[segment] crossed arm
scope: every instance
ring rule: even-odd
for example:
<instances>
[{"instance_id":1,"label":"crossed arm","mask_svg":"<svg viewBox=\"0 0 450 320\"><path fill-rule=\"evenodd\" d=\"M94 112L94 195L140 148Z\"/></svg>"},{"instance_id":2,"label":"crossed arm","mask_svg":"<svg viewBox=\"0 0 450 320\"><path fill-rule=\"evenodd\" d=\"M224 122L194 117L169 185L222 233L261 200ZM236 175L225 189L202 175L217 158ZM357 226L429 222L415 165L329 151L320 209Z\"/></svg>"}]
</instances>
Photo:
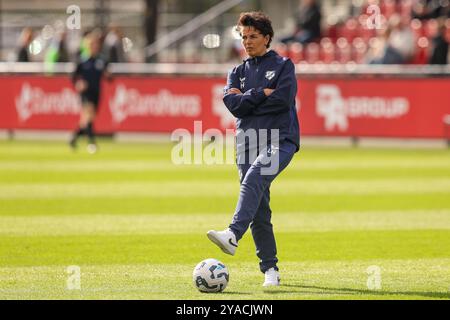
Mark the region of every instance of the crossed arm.
<instances>
[{"instance_id":1,"label":"crossed arm","mask_svg":"<svg viewBox=\"0 0 450 320\"><path fill-rule=\"evenodd\" d=\"M227 91L228 94L242 94L242 93L239 89L235 88L232 88ZM268 96L274 91L274 89L264 88L263 90L265 95Z\"/></svg>"},{"instance_id":2,"label":"crossed arm","mask_svg":"<svg viewBox=\"0 0 450 320\"><path fill-rule=\"evenodd\" d=\"M276 85L275 89L258 87L251 89L243 93L238 88L237 74L230 73L225 90L225 94L223 100L226 106L235 117L240 118L251 114L256 115L261 115L273 113L280 113L288 111L295 98L297 87L295 73L295 68L291 61L288 61L281 72Z\"/></svg>"}]
</instances>

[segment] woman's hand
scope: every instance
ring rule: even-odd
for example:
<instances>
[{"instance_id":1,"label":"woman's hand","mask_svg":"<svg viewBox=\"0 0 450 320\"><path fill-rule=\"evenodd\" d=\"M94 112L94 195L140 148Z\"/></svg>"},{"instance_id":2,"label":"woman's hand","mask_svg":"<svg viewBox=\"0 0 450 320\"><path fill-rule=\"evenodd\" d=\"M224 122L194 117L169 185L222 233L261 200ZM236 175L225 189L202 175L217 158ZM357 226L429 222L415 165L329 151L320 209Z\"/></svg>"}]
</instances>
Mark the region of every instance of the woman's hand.
<instances>
[{"instance_id":1,"label":"woman's hand","mask_svg":"<svg viewBox=\"0 0 450 320\"><path fill-rule=\"evenodd\" d=\"M264 91L265 95L268 96L275 90L273 89L265 88Z\"/></svg>"},{"instance_id":2,"label":"woman's hand","mask_svg":"<svg viewBox=\"0 0 450 320\"><path fill-rule=\"evenodd\" d=\"M88 85L86 81L80 79L76 81L75 86L75 90L79 93L81 93L85 91L88 87Z\"/></svg>"},{"instance_id":3,"label":"woman's hand","mask_svg":"<svg viewBox=\"0 0 450 320\"><path fill-rule=\"evenodd\" d=\"M226 92L229 94L242 94L242 93L239 89L235 88L231 88ZM264 93L267 97L268 96L275 90L273 89L266 88L264 89Z\"/></svg>"},{"instance_id":4,"label":"woman's hand","mask_svg":"<svg viewBox=\"0 0 450 320\"><path fill-rule=\"evenodd\" d=\"M229 94L242 94L242 93L239 89L235 88L231 88L226 92Z\"/></svg>"}]
</instances>

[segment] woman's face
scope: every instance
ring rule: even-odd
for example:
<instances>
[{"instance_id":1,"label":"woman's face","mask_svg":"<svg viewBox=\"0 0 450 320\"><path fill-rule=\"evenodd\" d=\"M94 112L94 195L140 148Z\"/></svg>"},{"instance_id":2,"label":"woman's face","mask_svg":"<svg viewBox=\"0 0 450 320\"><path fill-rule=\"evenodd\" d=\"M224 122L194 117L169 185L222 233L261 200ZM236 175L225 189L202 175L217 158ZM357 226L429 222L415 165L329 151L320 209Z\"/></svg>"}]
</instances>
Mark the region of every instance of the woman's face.
<instances>
[{"instance_id":1,"label":"woman's face","mask_svg":"<svg viewBox=\"0 0 450 320\"><path fill-rule=\"evenodd\" d=\"M253 27L245 26L240 27L240 32L242 40L243 45L247 54L251 57L261 56L265 54L267 50L266 46L269 41L269 35L263 36L258 30Z\"/></svg>"},{"instance_id":2,"label":"woman's face","mask_svg":"<svg viewBox=\"0 0 450 320\"><path fill-rule=\"evenodd\" d=\"M94 38L90 40L89 44L89 48L91 55L91 56L95 56L101 51L101 47L100 40L96 38Z\"/></svg>"}]
</instances>

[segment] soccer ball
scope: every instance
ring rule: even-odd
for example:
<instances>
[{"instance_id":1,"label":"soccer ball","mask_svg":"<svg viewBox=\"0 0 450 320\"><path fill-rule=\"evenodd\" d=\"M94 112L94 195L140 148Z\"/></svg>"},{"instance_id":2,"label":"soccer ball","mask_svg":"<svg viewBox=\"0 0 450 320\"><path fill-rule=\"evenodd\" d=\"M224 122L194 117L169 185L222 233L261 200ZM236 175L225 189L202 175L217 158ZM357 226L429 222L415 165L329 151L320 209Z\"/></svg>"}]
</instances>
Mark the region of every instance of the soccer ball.
<instances>
[{"instance_id":1,"label":"soccer ball","mask_svg":"<svg viewBox=\"0 0 450 320\"><path fill-rule=\"evenodd\" d=\"M202 261L196 266L193 272L193 281L196 288L201 292L209 293L214 292L219 292L223 291L226 287L228 283L229 279L229 273L227 268L224 264L219 261L215 259L210 258Z\"/></svg>"}]
</instances>

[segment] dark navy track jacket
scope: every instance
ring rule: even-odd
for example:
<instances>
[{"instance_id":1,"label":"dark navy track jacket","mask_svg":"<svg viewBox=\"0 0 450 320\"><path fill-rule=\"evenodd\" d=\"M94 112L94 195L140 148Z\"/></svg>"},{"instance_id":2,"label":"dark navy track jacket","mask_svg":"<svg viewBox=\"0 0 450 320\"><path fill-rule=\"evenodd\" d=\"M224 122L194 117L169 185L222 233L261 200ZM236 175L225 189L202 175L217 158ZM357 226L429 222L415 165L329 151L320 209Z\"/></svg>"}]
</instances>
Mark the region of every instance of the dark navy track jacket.
<instances>
[{"instance_id":1,"label":"dark navy track jacket","mask_svg":"<svg viewBox=\"0 0 450 320\"><path fill-rule=\"evenodd\" d=\"M296 145L298 151L300 144L299 124L298 120L295 100L297 92L297 82L295 74L295 67L291 60L280 56L275 52L271 50L262 56L246 59L242 64L234 68L229 72L223 100L229 111L237 118L236 125L237 131L243 130L254 129L258 131L260 129L279 129L280 142L284 140L290 141ZM229 88L238 88L243 94L228 94ZM266 97L263 90L265 88L274 89L271 95Z\"/></svg>"},{"instance_id":2,"label":"dark navy track jacket","mask_svg":"<svg viewBox=\"0 0 450 320\"><path fill-rule=\"evenodd\" d=\"M101 80L107 67L107 62L99 56L95 57L91 57L85 60L83 60L77 65L75 70L72 76L72 82L75 83L77 79L81 78L87 82L88 86L86 90L81 94L93 99L94 101L98 100L100 94L101 84Z\"/></svg>"}]
</instances>

